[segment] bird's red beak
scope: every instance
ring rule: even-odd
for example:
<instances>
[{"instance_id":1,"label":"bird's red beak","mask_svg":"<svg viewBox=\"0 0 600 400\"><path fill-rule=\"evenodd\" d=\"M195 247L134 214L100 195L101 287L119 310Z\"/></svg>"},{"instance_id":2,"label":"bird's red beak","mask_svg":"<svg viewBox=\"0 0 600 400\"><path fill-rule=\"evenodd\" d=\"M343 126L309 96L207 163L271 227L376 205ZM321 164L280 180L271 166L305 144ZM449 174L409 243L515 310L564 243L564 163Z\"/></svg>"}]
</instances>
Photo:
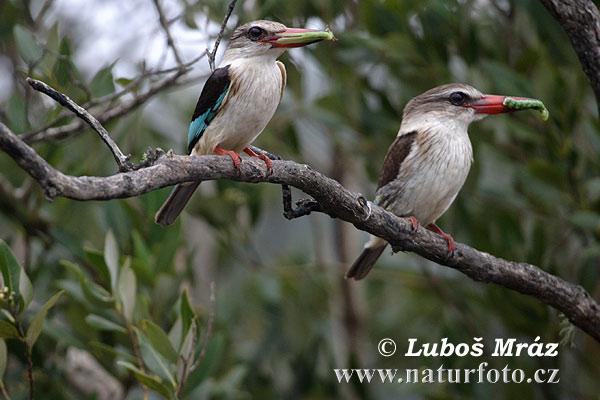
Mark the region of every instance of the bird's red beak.
<instances>
[{"instance_id":1,"label":"bird's red beak","mask_svg":"<svg viewBox=\"0 0 600 400\"><path fill-rule=\"evenodd\" d=\"M477 113L492 114L506 113L508 112L519 111L514 108L510 108L505 106L505 99L509 97L512 99L526 101L537 101L534 99L519 97L507 96L495 95L487 95L487 94L480 97L482 98L465 106L475 109Z\"/></svg>"},{"instance_id":2,"label":"bird's red beak","mask_svg":"<svg viewBox=\"0 0 600 400\"><path fill-rule=\"evenodd\" d=\"M334 37L333 33L329 30L323 31L307 29L287 28L286 29L262 40L262 42L270 43L273 47L290 48L301 47L323 40L332 40Z\"/></svg>"}]
</instances>

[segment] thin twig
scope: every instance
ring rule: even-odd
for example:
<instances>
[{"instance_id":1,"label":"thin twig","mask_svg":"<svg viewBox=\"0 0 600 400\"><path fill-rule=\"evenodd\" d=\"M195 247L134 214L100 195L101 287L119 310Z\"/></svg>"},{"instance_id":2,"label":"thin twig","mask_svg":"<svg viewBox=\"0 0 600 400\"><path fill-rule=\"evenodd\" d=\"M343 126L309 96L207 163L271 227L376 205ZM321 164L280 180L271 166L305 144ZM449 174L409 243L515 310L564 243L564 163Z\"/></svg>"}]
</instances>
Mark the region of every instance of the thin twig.
<instances>
[{"instance_id":1,"label":"thin twig","mask_svg":"<svg viewBox=\"0 0 600 400\"><path fill-rule=\"evenodd\" d=\"M207 47L206 52L211 70L211 71L215 71L215 59L217 50L221 40L228 21L234 9L237 0L232 0L229 5L227 12L221 25L220 30L216 38L214 47L211 53Z\"/></svg>"},{"instance_id":2,"label":"thin twig","mask_svg":"<svg viewBox=\"0 0 600 400\"><path fill-rule=\"evenodd\" d=\"M174 74L166 78L151 85L146 91L139 94L135 94L133 98L109 108L97 116L97 120L101 123L107 123L126 114L150 100L155 95L170 87L175 86L179 84L179 78L187 72L186 68L188 68L199 60L207 55L203 53L191 61L185 64L185 68L174 67ZM82 131L86 125L83 121L74 121L66 125L58 127L51 127L40 132L28 134L23 136L23 140L29 143L33 143L41 141L55 140L62 139L74 134Z\"/></svg>"},{"instance_id":3,"label":"thin twig","mask_svg":"<svg viewBox=\"0 0 600 400\"><path fill-rule=\"evenodd\" d=\"M113 155L121 172L131 170L132 164L130 161L130 155L125 156L106 130L98 120L85 109L77 104L66 95L59 92L43 82L28 77L26 80L32 88L47 95L66 107L87 123L99 134L101 138L109 148Z\"/></svg>"},{"instance_id":4,"label":"thin twig","mask_svg":"<svg viewBox=\"0 0 600 400\"><path fill-rule=\"evenodd\" d=\"M27 378L29 386L28 400L34 400L34 391L33 368L33 363L31 355L31 348L28 343L26 339L26 333L22 326L21 320L15 313L13 316L16 322L15 325L19 334L22 339L27 366Z\"/></svg>"},{"instance_id":5,"label":"thin twig","mask_svg":"<svg viewBox=\"0 0 600 400\"><path fill-rule=\"evenodd\" d=\"M183 65L183 60L171 34L168 21L167 21L163 10L160 4L160 0L153 0L156 9L159 16L159 20L162 28L166 36L167 40L168 47L170 47L173 53L178 65Z\"/></svg>"},{"instance_id":6,"label":"thin twig","mask_svg":"<svg viewBox=\"0 0 600 400\"><path fill-rule=\"evenodd\" d=\"M138 364L139 369L143 372L147 374L148 372L144 363L140 347L136 334L133 329L131 324L127 320L123 314L123 313L117 310L118 315L126 329L129 337L131 341ZM144 392L143 399L148 400L148 388L142 384L143 394Z\"/></svg>"}]
</instances>

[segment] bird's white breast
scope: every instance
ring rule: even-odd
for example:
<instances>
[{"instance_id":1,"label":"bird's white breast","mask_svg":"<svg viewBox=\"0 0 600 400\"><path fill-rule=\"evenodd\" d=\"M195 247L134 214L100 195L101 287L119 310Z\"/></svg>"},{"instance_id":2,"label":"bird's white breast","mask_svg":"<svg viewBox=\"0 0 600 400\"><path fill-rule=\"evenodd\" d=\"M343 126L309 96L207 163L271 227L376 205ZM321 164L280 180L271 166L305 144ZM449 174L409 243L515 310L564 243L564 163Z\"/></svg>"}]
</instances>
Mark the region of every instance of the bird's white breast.
<instances>
[{"instance_id":1,"label":"bird's white breast","mask_svg":"<svg viewBox=\"0 0 600 400\"><path fill-rule=\"evenodd\" d=\"M211 154L217 145L224 149L239 152L251 144L266 126L274 114L281 98L283 80L282 73L273 58L249 58L237 59L231 62L229 70L231 78L231 84L222 106L217 115L207 128L194 149L194 154Z\"/></svg>"},{"instance_id":2,"label":"bird's white breast","mask_svg":"<svg viewBox=\"0 0 600 400\"><path fill-rule=\"evenodd\" d=\"M430 123L427 130L419 130L412 150L401 164L397 178L379 190L377 194L381 205L398 215L416 217L423 226L433 222L447 210L464 184L469 171L472 159L472 147L467 133L466 126L452 126Z\"/></svg>"}]
</instances>

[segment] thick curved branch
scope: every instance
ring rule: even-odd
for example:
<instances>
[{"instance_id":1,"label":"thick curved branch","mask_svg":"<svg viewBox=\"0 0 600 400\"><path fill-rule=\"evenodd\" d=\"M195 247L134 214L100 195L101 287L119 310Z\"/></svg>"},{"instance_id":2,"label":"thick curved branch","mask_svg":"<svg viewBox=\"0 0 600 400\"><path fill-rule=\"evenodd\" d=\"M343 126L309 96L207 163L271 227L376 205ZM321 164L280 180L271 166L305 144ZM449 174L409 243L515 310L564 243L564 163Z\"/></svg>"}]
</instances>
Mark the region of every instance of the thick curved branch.
<instances>
[{"instance_id":1,"label":"thick curved branch","mask_svg":"<svg viewBox=\"0 0 600 400\"><path fill-rule=\"evenodd\" d=\"M321 174L307 166L290 161L273 160L273 174L267 175L263 161L252 159L244 159L240 171L236 170L228 157L212 156L194 157L160 153L151 166L106 177L69 176L57 171L0 122L0 148L7 153L42 186L49 198L60 196L78 200L104 200L137 196L164 187L185 181L225 179L251 183L265 182L291 185L312 196L319 205L319 211L353 224L359 229L383 238L389 242L395 251L411 251L439 264L458 270L476 281L496 284L537 298L560 311L572 322L600 342L600 306L581 286L570 283L530 264L507 261L458 243L452 256L448 254L446 242L439 236L425 229L412 232L410 223L365 200L362 195L347 190L336 181Z\"/></svg>"},{"instance_id":2,"label":"thick curved branch","mask_svg":"<svg viewBox=\"0 0 600 400\"><path fill-rule=\"evenodd\" d=\"M575 51L578 56L584 72L587 76L589 80L595 95L598 109L600 115L600 12L594 3L589 0L540 0L541 2L558 22L567 34Z\"/></svg>"}]
</instances>

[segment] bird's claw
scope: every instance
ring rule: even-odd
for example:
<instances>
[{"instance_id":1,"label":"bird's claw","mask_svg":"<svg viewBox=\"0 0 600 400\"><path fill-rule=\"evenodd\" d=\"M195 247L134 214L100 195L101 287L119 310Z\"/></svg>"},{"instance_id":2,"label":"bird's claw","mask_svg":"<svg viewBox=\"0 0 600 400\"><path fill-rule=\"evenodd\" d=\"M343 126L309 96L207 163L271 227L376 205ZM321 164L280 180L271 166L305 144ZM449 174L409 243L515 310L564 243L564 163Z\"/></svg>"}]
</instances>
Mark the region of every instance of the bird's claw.
<instances>
[{"instance_id":1,"label":"bird's claw","mask_svg":"<svg viewBox=\"0 0 600 400\"><path fill-rule=\"evenodd\" d=\"M435 233L439 235L447 242L448 246L448 251L449 257L453 255L456 248L455 242L451 235L445 233L434 223L432 223L428 225Z\"/></svg>"},{"instance_id":2,"label":"bird's claw","mask_svg":"<svg viewBox=\"0 0 600 400\"><path fill-rule=\"evenodd\" d=\"M264 154L257 154L252 150L248 147L247 146L244 150L245 153L252 157L255 157L260 159L264 161L266 165L267 171L266 175L267 177L271 175L273 173L273 169L271 160Z\"/></svg>"},{"instance_id":3,"label":"bird's claw","mask_svg":"<svg viewBox=\"0 0 600 400\"><path fill-rule=\"evenodd\" d=\"M413 232L417 231L417 230L419 226L419 222L415 217L411 216L405 218L411 222L411 228Z\"/></svg>"},{"instance_id":4,"label":"bird's claw","mask_svg":"<svg viewBox=\"0 0 600 400\"><path fill-rule=\"evenodd\" d=\"M241 160L240 156L236 152L229 150L225 150L220 147L221 146L216 146L214 150L215 153L221 155L225 155L229 156L232 160L235 168L240 172L241 172Z\"/></svg>"}]
</instances>

